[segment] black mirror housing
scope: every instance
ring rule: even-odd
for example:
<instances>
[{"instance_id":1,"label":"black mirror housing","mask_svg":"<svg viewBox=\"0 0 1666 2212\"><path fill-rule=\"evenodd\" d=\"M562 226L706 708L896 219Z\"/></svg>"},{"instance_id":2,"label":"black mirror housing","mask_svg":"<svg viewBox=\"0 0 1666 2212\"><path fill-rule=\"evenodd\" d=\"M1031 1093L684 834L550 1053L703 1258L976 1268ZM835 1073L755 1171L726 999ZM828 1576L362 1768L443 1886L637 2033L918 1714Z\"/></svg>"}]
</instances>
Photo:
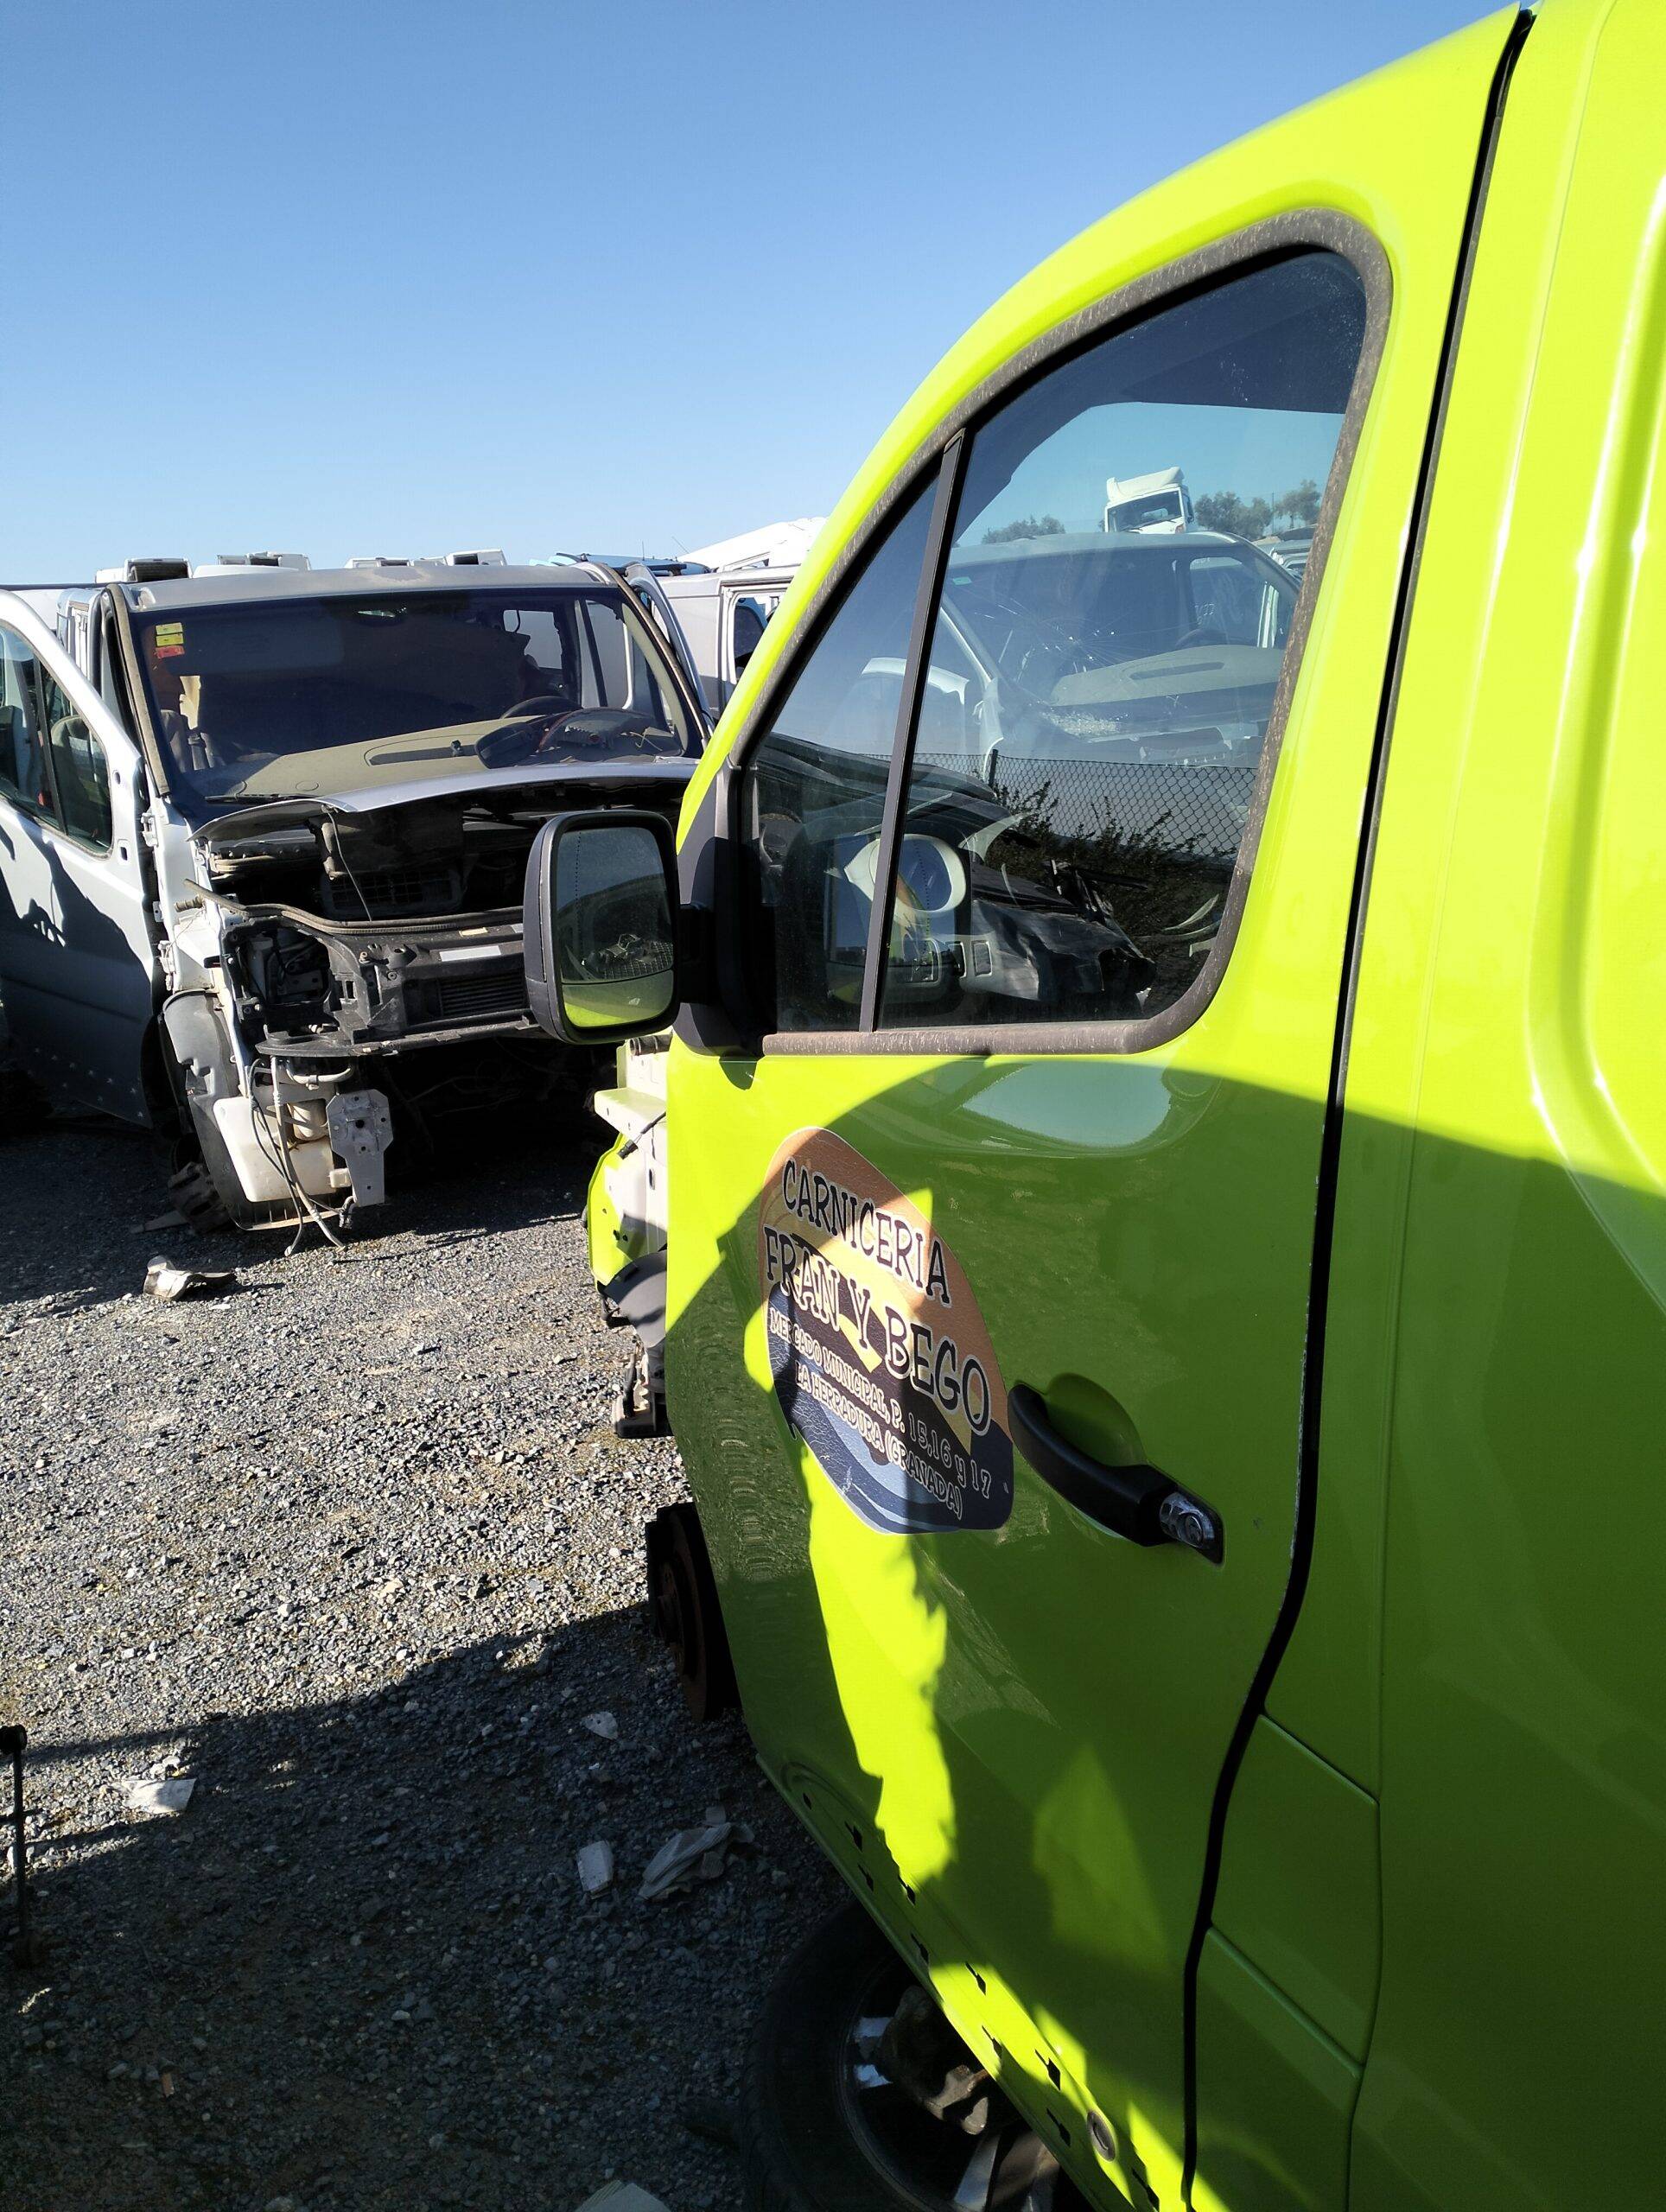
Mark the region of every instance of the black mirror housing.
<instances>
[{"instance_id":1,"label":"black mirror housing","mask_svg":"<svg viewBox=\"0 0 1666 2212\"><path fill-rule=\"evenodd\" d=\"M600 1048L664 1028L675 1018L681 995L675 840L663 816L645 810L605 809L569 811L553 817L538 830L529 855L525 889L523 948L529 1007L539 1027L564 1043Z\"/></svg>"}]
</instances>

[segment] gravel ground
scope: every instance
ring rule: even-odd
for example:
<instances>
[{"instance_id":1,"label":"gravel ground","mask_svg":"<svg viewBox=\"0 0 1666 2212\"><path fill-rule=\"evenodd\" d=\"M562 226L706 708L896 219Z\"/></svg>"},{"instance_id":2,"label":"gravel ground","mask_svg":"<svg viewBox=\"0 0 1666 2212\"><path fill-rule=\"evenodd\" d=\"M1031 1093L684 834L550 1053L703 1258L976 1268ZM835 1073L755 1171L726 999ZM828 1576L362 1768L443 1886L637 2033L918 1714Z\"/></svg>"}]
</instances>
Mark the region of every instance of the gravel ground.
<instances>
[{"instance_id":1,"label":"gravel ground","mask_svg":"<svg viewBox=\"0 0 1666 2212\"><path fill-rule=\"evenodd\" d=\"M0 1149L0 1717L29 1726L42 1973L0 1972L0 2164L8 2212L450 2206L566 2212L616 2173L656 2191L675 2212L738 2202L738 2162L687 2126L689 2100L732 2096L751 2022L780 1956L838 1894L836 1882L764 1782L737 1720L692 1729L641 1602L640 1529L683 1484L671 1446L616 1442L607 1414L620 1343L601 1326L584 1261L579 1210L594 1141L582 1122L536 1144L491 1147L488 1174L430 1183L393 1199L384 1235L334 1254L142 1227L166 1205L163 1160L143 1138L62 1128ZM642 1904L636 1885L654 1850L716 1802L752 1826L757 1847L690 1896ZM240 1271L243 1288L224 1303L163 1306L136 1294L156 1251ZM182 1814L144 1816L128 1804L136 1780L194 1777ZM581 1890L575 1853L597 1839L612 1844L617 1878L595 1898ZM617 1717L614 1741L582 1725L599 1708Z\"/></svg>"}]
</instances>

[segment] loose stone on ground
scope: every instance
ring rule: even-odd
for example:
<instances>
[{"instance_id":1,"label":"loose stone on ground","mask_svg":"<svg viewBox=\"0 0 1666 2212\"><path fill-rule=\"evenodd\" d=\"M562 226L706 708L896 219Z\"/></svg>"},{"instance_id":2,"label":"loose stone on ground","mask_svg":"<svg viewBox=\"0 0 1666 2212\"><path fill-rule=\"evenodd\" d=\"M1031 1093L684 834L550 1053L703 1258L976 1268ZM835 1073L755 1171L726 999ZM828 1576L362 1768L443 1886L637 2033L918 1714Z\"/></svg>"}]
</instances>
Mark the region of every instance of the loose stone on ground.
<instances>
[{"instance_id":1,"label":"loose stone on ground","mask_svg":"<svg viewBox=\"0 0 1666 2212\"><path fill-rule=\"evenodd\" d=\"M835 1881L761 1777L737 1720L693 1731L641 1603L640 1529L684 1487L672 1446L616 1441L607 1413L621 1344L601 1325L578 1216L595 1140L571 1122L536 1144L490 1147L486 1168L396 1195L374 1240L282 1257L283 1239L200 1239L191 1262L238 1269L236 1297L162 1304L140 1294L165 1196L165 1160L142 1137L51 1132L0 1147L0 1715L29 1726L37 1920L52 1948L45 1975L0 1982L0 2161L16 2212L260 2212L268 2206L563 2212L623 2174L677 2212L731 2207L739 2195L734 2155L678 2115L731 2100L755 2012L779 1961L835 1897ZM667 1904L638 1895L655 1853L717 1808L754 1843ZM605 1840L616 1863L608 1885L588 1896L575 1872L581 1847ZM134 1807L131 1789L190 1779L188 1805Z\"/></svg>"}]
</instances>

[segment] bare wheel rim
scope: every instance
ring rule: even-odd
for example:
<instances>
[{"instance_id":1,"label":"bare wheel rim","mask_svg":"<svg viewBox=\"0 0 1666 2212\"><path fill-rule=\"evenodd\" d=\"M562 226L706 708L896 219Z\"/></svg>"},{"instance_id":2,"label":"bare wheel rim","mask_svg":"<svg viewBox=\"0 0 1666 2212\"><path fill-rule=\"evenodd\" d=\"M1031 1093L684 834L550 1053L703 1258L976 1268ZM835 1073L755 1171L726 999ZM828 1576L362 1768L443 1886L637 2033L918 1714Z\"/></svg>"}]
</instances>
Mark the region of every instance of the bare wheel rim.
<instances>
[{"instance_id":1,"label":"bare wheel rim","mask_svg":"<svg viewBox=\"0 0 1666 2212\"><path fill-rule=\"evenodd\" d=\"M902 1992L912 1984L900 1961L885 1961L864 1989L843 2039L839 2082L840 2101L851 2139L864 2157L900 2199L922 2212L1054 2212L1058 2166L998 2086L989 2085L988 2121L977 2133L966 2133L953 2116L938 2118L889 2080L881 2063L881 2047Z\"/></svg>"}]
</instances>

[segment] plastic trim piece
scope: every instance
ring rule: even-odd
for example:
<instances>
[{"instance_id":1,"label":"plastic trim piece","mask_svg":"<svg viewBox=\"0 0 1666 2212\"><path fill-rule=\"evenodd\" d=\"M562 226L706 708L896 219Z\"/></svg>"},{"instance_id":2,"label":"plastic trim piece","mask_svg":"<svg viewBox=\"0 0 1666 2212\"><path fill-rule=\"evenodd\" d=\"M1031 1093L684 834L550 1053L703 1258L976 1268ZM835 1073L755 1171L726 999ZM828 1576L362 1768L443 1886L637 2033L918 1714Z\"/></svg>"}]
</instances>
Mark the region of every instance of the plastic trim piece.
<instances>
[{"instance_id":1,"label":"plastic trim piece","mask_svg":"<svg viewBox=\"0 0 1666 2212\"><path fill-rule=\"evenodd\" d=\"M664 1249L632 1260L600 1290L609 1325L628 1325L647 1347L656 1347L664 1342L666 1325L667 1289L667 1255Z\"/></svg>"}]
</instances>

